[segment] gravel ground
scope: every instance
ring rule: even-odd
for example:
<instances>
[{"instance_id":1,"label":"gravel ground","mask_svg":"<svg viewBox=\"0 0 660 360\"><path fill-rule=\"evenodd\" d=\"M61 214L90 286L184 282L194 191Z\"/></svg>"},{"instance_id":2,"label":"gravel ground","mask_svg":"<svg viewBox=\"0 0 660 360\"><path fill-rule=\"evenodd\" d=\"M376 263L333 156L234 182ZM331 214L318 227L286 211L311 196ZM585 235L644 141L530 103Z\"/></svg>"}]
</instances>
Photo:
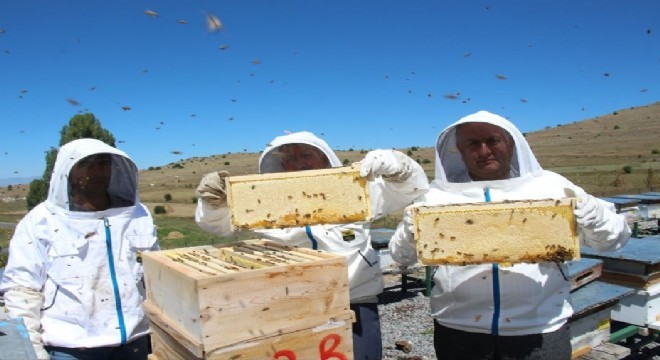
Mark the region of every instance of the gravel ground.
<instances>
[{"instance_id":1,"label":"gravel ground","mask_svg":"<svg viewBox=\"0 0 660 360\"><path fill-rule=\"evenodd\" d=\"M429 298L423 295L425 290L423 281L409 282L407 292L401 292L401 275L385 275L385 291L380 295L379 310L381 322L381 330L383 342L383 359L413 360L436 359L433 345L433 322L430 315ZM423 274L419 277L423 280Z\"/></svg>"},{"instance_id":2,"label":"gravel ground","mask_svg":"<svg viewBox=\"0 0 660 360\"><path fill-rule=\"evenodd\" d=\"M430 315L429 300L424 294L425 289L423 282L424 275L422 271L414 275L419 281L409 282L408 289L405 293L401 291L400 275L385 275L385 291L380 295L379 310L381 322L381 330L383 342L383 360L419 360L436 359L433 347L433 322ZM651 337L636 336L629 339L629 343L622 342L617 345L631 347L631 355L627 356L624 360L660 360L660 344L657 337L653 342ZM643 346L639 345L649 342Z\"/></svg>"}]
</instances>

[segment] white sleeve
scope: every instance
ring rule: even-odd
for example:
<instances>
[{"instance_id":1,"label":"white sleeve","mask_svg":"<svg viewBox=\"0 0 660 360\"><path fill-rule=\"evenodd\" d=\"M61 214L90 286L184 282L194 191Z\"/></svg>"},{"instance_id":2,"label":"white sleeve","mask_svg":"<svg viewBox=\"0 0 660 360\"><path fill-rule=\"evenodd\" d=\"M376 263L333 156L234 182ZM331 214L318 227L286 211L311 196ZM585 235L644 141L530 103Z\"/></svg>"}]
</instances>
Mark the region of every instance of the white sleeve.
<instances>
[{"instance_id":1,"label":"white sleeve","mask_svg":"<svg viewBox=\"0 0 660 360\"><path fill-rule=\"evenodd\" d=\"M213 207L205 203L203 198L199 198L195 214L195 220L199 227L218 236L229 236L233 234L231 227L231 217L230 210L227 206Z\"/></svg>"},{"instance_id":2,"label":"white sleeve","mask_svg":"<svg viewBox=\"0 0 660 360\"><path fill-rule=\"evenodd\" d=\"M29 334L30 339L39 359L49 359L48 355L45 351L41 339L41 325L40 321L43 298L41 291L46 278L46 273L44 264L47 256L47 251L41 242L32 233L33 225L30 217L26 216L18 225L10 242L9 257L3 276L0 291L4 292L5 307L9 318L22 318Z\"/></svg>"},{"instance_id":3,"label":"white sleeve","mask_svg":"<svg viewBox=\"0 0 660 360\"><path fill-rule=\"evenodd\" d=\"M39 360L49 359L50 357L45 350L42 341L40 316L41 318L41 309L43 302L43 297L41 293L33 289L15 287L8 290L4 296L9 319L10 318L22 318L28 332L30 340Z\"/></svg>"},{"instance_id":4,"label":"white sleeve","mask_svg":"<svg viewBox=\"0 0 660 360\"><path fill-rule=\"evenodd\" d=\"M370 194L372 211L375 218L380 218L411 204L416 199L427 192L429 189L429 184L428 179L423 169L418 163L413 161L413 172L411 176L404 181L388 181L379 176L373 181L369 181L370 186L369 190Z\"/></svg>"},{"instance_id":5,"label":"white sleeve","mask_svg":"<svg viewBox=\"0 0 660 360\"><path fill-rule=\"evenodd\" d=\"M35 227L29 214L18 224L9 245L9 256L0 287L0 292L4 292L13 287L28 288L37 291L41 290L46 281L46 262L48 257L46 245L34 235L33 231Z\"/></svg>"}]
</instances>

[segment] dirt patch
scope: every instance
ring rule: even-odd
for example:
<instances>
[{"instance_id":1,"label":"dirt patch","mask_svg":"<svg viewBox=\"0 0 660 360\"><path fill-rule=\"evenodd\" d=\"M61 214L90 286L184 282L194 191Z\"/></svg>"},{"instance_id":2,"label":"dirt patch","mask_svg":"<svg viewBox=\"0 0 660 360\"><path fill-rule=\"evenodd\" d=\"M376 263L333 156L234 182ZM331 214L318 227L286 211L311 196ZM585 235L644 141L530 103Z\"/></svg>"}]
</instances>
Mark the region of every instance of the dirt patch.
<instances>
[{"instance_id":1,"label":"dirt patch","mask_svg":"<svg viewBox=\"0 0 660 360\"><path fill-rule=\"evenodd\" d=\"M181 232L177 231L172 231L168 233L168 235L163 239L168 240L174 240L183 238L184 236Z\"/></svg>"}]
</instances>

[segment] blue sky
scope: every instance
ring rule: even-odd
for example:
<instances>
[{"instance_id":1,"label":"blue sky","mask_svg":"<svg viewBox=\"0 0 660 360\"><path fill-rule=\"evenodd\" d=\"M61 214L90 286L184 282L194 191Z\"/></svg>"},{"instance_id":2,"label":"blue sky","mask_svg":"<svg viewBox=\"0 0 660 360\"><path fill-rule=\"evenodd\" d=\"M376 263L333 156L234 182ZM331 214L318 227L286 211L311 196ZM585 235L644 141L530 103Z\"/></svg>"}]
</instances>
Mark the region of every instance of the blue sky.
<instances>
[{"instance_id":1,"label":"blue sky","mask_svg":"<svg viewBox=\"0 0 660 360\"><path fill-rule=\"evenodd\" d=\"M483 109L505 116L527 132L607 114L619 109L650 104L660 99L660 1L651 0L390 1L247 0L221 1L162 1L93 0L37 1L0 1L0 115L3 137L0 147L0 178L42 176L45 150L58 146L61 128L77 113L92 112L119 141L118 147L126 151L142 169L164 165L185 158L231 152L259 152L274 137L288 131L309 130L323 137L334 149L368 149L433 145L439 132L456 119ZM218 31L210 31L205 24L208 13L217 16L224 26Z\"/></svg>"}]
</instances>

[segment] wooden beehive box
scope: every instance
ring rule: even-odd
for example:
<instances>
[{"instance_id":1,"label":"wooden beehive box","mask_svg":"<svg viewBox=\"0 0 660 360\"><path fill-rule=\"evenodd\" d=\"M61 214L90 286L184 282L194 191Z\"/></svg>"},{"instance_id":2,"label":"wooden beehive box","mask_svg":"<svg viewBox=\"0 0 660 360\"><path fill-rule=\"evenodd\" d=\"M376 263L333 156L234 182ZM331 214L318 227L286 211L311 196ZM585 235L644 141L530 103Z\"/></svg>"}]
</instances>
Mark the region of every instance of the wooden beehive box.
<instances>
[{"instance_id":1,"label":"wooden beehive box","mask_svg":"<svg viewBox=\"0 0 660 360\"><path fill-rule=\"evenodd\" d=\"M268 337L245 341L235 345L222 348L206 353L201 357L196 356L183 346L179 341L157 325L152 324L151 343L154 360L183 360L258 359L315 359L319 360L331 358L342 359L353 359L352 326L353 318L351 313L344 313L342 317L334 318L321 325L288 333L284 333Z\"/></svg>"},{"instance_id":2,"label":"wooden beehive box","mask_svg":"<svg viewBox=\"0 0 660 360\"><path fill-rule=\"evenodd\" d=\"M231 210L232 228L238 230L265 228L280 228L321 224L336 224L371 220L372 216L367 180L359 175L359 166L351 166L328 169L226 177L226 181L229 206Z\"/></svg>"},{"instance_id":3,"label":"wooden beehive box","mask_svg":"<svg viewBox=\"0 0 660 360\"><path fill-rule=\"evenodd\" d=\"M164 330L184 348L198 358L204 358L212 352L233 347L238 344L263 340L275 336L318 327L331 321L352 316L349 305L348 274L345 257L320 251L290 246L270 240L257 239L221 245L193 247L144 253L143 257L147 295L144 307L154 325Z\"/></svg>"},{"instance_id":4,"label":"wooden beehive box","mask_svg":"<svg viewBox=\"0 0 660 360\"><path fill-rule=\"evenodd\" d=\"M451 264L460 265L487 263L512 263L550 261L565 261L579 258L579 244L573 211L576 203L575 197L556 200L536 200L438 206L425 206L413 207L414 236L417 241L418 258L422 264L429 265Z\"/></svg>"}]
</instances>

